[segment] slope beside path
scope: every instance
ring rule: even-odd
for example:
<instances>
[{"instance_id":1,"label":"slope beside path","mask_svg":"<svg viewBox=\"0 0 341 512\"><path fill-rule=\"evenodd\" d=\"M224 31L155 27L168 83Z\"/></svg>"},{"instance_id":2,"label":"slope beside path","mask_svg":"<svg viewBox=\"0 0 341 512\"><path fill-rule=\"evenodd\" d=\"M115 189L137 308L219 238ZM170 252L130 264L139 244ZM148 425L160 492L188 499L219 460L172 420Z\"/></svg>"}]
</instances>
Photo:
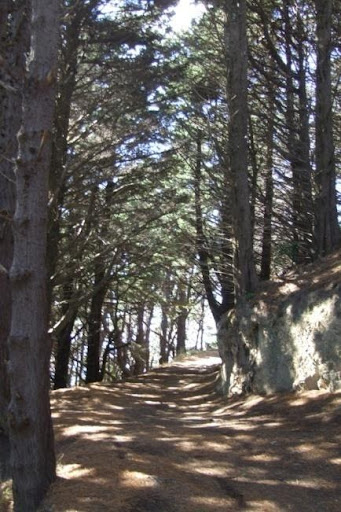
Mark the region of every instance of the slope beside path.
<instances>
[{"instance_id":1,"label":"slope beside path","mask_svg":"<svg viewBox=\"0 0 341 512\"><path fill-rule=\"evenodd\" d=\"M42 509L46 512L221 512L241 510L260 511L334 512L341 510L341 393L331 394L324 392L308 392L298 395L291 394L264 398L255 396L244 399L224 400L215 394L218 358L212 351L153 371L134 380L110 386L100 385L53 392L53 407L58 463L58 480L53 486Z\"/></svg>"}]
</instances>

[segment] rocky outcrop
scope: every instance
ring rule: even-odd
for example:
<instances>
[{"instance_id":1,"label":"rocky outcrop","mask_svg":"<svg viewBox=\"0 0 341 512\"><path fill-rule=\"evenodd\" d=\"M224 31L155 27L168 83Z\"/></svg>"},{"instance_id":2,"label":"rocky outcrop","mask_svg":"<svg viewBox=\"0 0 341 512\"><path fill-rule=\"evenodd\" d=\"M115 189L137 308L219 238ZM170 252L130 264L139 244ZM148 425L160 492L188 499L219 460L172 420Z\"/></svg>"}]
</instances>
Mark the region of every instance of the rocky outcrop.
<instances>
[{"instance_id":1,"label":"rocky outcrop","mask_svg":"<svg viewBox=\"0 0 341 512\"><path fill-rule=\"evenodd\" d=\"M341 254L338 252L319 263L287 276L278 282L267 284L253 301L241 305L222 319L218 329L218 346L223 362L221 376L221 388L224 394L234 394L250 391L258 393L271 393L285 391L326 388L331 391L341 389Z\"/></svg>"}]
</instances>

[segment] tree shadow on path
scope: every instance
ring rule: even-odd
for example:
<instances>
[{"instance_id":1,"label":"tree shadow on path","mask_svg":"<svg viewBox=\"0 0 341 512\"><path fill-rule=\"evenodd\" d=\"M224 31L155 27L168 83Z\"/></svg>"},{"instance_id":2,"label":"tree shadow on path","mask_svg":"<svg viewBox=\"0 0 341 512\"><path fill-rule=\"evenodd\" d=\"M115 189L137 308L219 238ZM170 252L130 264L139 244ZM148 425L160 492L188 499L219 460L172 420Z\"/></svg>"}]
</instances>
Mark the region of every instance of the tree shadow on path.
<instances>
[{"instance_id":1,"label":"tree shadow on path","mask_svg":"<svg viewBox=\"0 0 341 512\"><path fill-rule=\"evenodd\" d=\"M221 512L241 510L260 511L335 512L341 510L340 445L341 395L316 392L250 398L225 401L215 394L217 367L206 363L201 367L190 362L165 367L128 382L110 386L96 386L53 392L53 404L59 465L59 479L53 486L43 509L56 512L76 511L149 512Z\"/></svg>"}]
</instances>

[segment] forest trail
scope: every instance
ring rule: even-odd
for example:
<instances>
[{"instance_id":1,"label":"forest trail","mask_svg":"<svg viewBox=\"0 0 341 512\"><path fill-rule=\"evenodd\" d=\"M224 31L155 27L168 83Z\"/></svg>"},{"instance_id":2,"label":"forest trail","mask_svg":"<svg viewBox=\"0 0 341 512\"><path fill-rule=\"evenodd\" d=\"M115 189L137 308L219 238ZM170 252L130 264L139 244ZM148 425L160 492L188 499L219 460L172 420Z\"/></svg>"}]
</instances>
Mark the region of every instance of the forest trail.
<instances>
[{"instance_id":1,"label":"forest trail","mask_svg":"<svg viewBox=\"0 0 341 512\"><path fill-rule=\"evenodd\" d=\"M215 353L209 352L158 369L136 379L110 386L100 385L54 392L52 401L55 426L59 478L53 486L43 507L44 512L221 512L241 510L260 511L335 512L341 510L341 393L332 395L326 392L307 392L297 395L289 394L264 398L256 396L225 401L214 393L218 360Z\"/></svg>"}]
</instances>

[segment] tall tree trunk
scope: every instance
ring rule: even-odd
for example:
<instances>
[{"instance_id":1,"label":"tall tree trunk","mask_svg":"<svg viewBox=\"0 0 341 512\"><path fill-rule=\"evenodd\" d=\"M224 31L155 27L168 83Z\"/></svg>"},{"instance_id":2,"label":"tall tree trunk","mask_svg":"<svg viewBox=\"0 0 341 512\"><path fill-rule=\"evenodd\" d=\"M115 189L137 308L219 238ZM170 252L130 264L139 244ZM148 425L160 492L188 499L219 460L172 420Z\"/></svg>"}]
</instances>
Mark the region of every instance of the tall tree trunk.
<instances>
[{"instance_id":1,"label":"tall tree trunk","mask_svg":"<svg viewBox=\"0 0 341 512\"><path fill-rule=\"evenodd\" d=\"M163 292L163 300L161 304L161 316L160 349L160 355L159 364L167 364L169 360L170 348L169 344L170 340L170 335L171 325L169 313L169 305L172 295L174 287L174 283L171 278L171 271L172 270L168 269L164 277L162 292Z\"/></svg>"},{"instance_id":2,"label":"tall tree trunk","mask_svg":"<svg viewBox=\"0 0 341 512\"><path fill-rule=\"evenodd\" d=\"M251 218L251 223L252 241L254 238L254 233L256 218L256 212L257 190L259 170L259 165L257 155L257 150L255 142L254 133L254 129L251 115L248 115L249 133L249 149L251 166L252 170L251 183L251 202L250 206Z\"/></svg>"},{"instance_id":3,"label":"tall tree trunk","mask_svg":"<svg viewBox=\"0 0 341 512\"><path fill-rule=\"evenodd\" d=\"M32 512L36 510L50 484L55 478L55 461L52 425L49 398L49 364L51 348L47 330L46 242L47 224L48 177L50 157L50 137L53 120L58 43L59 13L59 0L31 0L31 46L25 78L23 98L22 125L18 136L19 148L16 171L17 201L14 222L14 257L10 272L12 300L12 315L9 342L10 385L11 399L9 407L9 419L14 502L16 512Z\"/></svg>"},{"instance_id":4,"label":"tall tree trunk","mask_svg":"<svg viewBox=\"0 0 341 512\"><path fill-rule=\"evenodd\" d=\"M300 227L302 235L303 248L301 261L306 263L312 260L313 238L313 210L312 183L312 168L310 156L310 145L309 106L307 91L307 77L306 68L307 66L304 45L306 38L302 17L299 9L297 12L298 20L297 18L298 60L298 89L299 111L298 149L300 170L300 194L301 198L300 217Z\"/></svg>"},{"instance_id":5,"label":"tall tree trunk","mask_svg":"<svg viewBox=\"0 0 341 512\"><path fill-rule=\"evenodd\" d=\"M317 256L323 256L334 250L340 243L340 229L338 223L335 178L335 157L333 135L331 77L331 24L333 1L329 0L315 0L316 14L317 54L316 83L316 167L315 180L316 184L315 229L315 248Z\"/></svg>"},{"instance_id":6,"label":"tall tree trunk","mask_svg":"<svg viewBox=\"0 0 341 512\"><path fill-rule=\"evenodd\" d=\"M310 212L312 208L311 173L309 139L309 127L307 110L306 77L304 65L303 40L304 36L302 20L299 14L297 20L297 29L294 35L290 7L290 2L285 2L283 14L285 25L285 51L288 70L286 74L286 119L288 135L287 140L288 154L292 175L293 186L292 195L292 238L293 242L292 259L294 263L299 264L309 261L311 257L312 227ZM295 69L293 59L293 36L299 41L294 43L298 49L297 75L298 85L294 79Z\"/></svg>"},{"instance_id":7,"label":"tall tree trunk","mask_svg":"<svg viewBox=\"0 0 341 512\"><path fill-rule=\"evenodd\" d=\"M221 306L215 296L210 273L209 259L210 257L204 230L202 207L201 183L202 179L202 133L199 131L197 135L196 146L196 159L194 171L195 212L196 234L196 244L201 272L207 300L211 311L216 323L218 323L222 315L223 311ZM225 216L223 220L224 223Z\"/></svg>"},{"instance_id":8,"label":"tall tree trunk","mask_svg":"<svg viewBox=\"0 0 341 512\"><path fill-rule=\"evenodd\" d=\"M114 330L113 342L116 350L117 356L117 364L121 372L122 378L127 378L131 376L129 364L128 349L128 344L123 342L123 334L125 325L125 321L123 320L122 328L119 328L118 324L118 320L116 316L114 324L115 325Z\"/></svg>"},{"instance_id":9,"label":"tall tree trunk","mask_svg":"<svg viewBox=\"0 0 341 512\"><path fill-rule=\"evenodd\" d=\"M149 371L150 367L150 341L151 327L154 314L154 305L152 304L149 311L148 317L146 323L145 334L145 338L146 358L146 370Z\"/></svg>"},{"instance_id":10,"label":"tall tree trunk","mask_svg":"<svg viewBox=\"0 0 341 512\"><path fill-rule=\"evenodd\" d=\"M100 253L101 249L101 240L106 238L108 225L110 217L110 208L113 202L113 182L108 181L105 191L105 210L107 217L100 229L99 248L99 254L95 262L94 281L94 293L91 302L88 322L89 326L88 341L87 364L86 383L97 382L101 381L100 356L102 345L101 335L102 319L102 314L103 304L108 291L109 283L107 275L114 265L114 259L108 264L104 255Z\"/></svg>"},{"instance_id":11,"label":"tall tree trunk","mask_svg":"<svg viewBox=\"0 0 341 512\"><path fill-rule=\"evenodd\" d=\"M229 116L228 151L229 168L227 171L231 178L231 185L232 219L234 235L234 271L235 293L237 301L249 293L254 292L257 282L253 252L248 179L248 155L247 132L248 109L247 100L247 48L246 25L246 0L225 0L226 18L225 34L227 67L227 97Z\"/></svg>"},{"instance_id":12,"label":"tall tree trunk","mask_svg":"<svg viewBox=\"0 0 341 512\"><path fill-rule=\"evenodd\" d=\"M55 361L54 389L67 388L69 381L69 368L71 348L71 338L72 332L77 315L77 309L75 308L70 316L70 317L57 336ZM61 313L63 316L67 314L70 300L73 294L73 284L72 281L63 285L63 304Z\"/></svg>"},{"instance_id":13,"label":"tall tree trunk","mask_svg":"<svg viewBox=\"0 0 341 512\"><path fill-rule=\"evenodd\" d=\"M2 63L0 73L1 84L0 89L0 291L0 415L0 434L2 431L3 441L9 447L7 412L10 396L6 362L8 358L7 342L10 330L11 318L11 300L9 272L13 256L13 241L12 224L15 208L15 185L14 162L17 155L17 140L16 136L21 124L22 84L25 62L24 56L29 44L28 28L26 6L23 0L14 3L7 0L2 0L0 7L0 34ZM3 457L0 461L0 473L7 474L9 469L9 461ZM5 451L9 453L9 448Z\"/></svg>"},{"instance_id":14,"label":"tall tree trunk","mask_svg":"<svg viewBox=\"0 0 341 512\"><path fill-rule=\"evenodd\" d=\"M196 339L195 349L198 350L203 350L204 340L204 331L205 311L205 298L204 295L201 299L200 304L200 310L201 308L198 324L198 329Z\"/></svg>"},{"instance_id":15,"label":"tall tree trunk","mask_svg":"<svg viewBox=\"0 0 341 512\"><path fill-rule=\"evenodd\" d=\"M169 356L168 337L168 329L169 325L168 318L168 310L167 305L161 305L161 321L160 344L160 358L159 363L164 364L168 363Z\"/></svg>"},{"instance_id":16,"label":"tall tree trunk","mask_svg":"<svg viewBox=\"0 0 341 512\"><path fill-rule=\"evenodd\" d=\"M183 283L180 283L178 292L179 310L176 321L177 330L176 347L176 354L178 355L186 352L186 325L188 314L188 310L186 306L188 301L187 300L186 289L185 291Z\"/></svg>"},{"instance_id":17,"label":"tall tree trunk","mask_svg":"<svg viewBox=\"0 0 341 512\"><path fill-rule=\"evenodd\" d=\"M144 323L145 305L141 304L138 308L137 315L137 333L135 342L137 346L137 348L134 352L135 363L134 368L134 375L138 375L143 373L146 367L146 351L145 338Z\"/></svg>"},{"instance_id":18,"label":"tall tree trunk","mask_svg":"<svg viewBox=\"0 0 341 512\"><path fill-rule=\"evenodd\" d=\"M105 272L101 258L100 259L96 266L94 286L95 290L98 287L97 291L95 291L91 301L88 323L89 326L88 341L86 378L86 383L97 382L101 380L100 365L101 339L102 309L107 290L107 284L100 286L100 283L104 280Z\"/></svg>"},{"instance_id":19,"label":"tall tree trunk","mask_svg":"<svg viewBox=\"0 0 341 512\"><path fill-rule=\"evenodd\" d=\"M274 133L274 118L272 114L275 102L275 97L274 86L270 82L269 87L269 100L270 108L269 110L266 140L266 164L265 187L263 232L262 243L261 266L260 278L263 280L269 280L271 273L272 247L272 224L273 202L273 167Z\"/></svg>"}]
</instances>

